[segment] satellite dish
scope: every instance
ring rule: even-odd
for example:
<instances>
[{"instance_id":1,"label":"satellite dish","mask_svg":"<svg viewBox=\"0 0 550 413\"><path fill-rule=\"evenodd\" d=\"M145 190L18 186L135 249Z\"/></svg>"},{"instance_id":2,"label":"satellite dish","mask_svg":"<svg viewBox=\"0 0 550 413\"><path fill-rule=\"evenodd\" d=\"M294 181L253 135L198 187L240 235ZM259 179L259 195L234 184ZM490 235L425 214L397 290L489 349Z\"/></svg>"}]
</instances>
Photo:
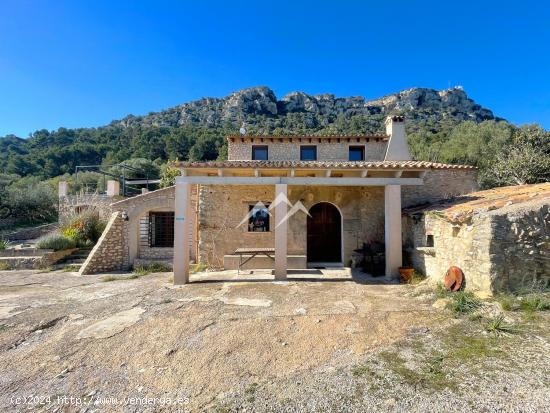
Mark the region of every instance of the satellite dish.
<instances>
[{"instance_id":1,"label":"satellite dish","mask_svg":"<svg viewBox=\"0 0 550 413\"><path fill-rule=\"evenodd\" d=\"M243 122L240 129L239 130L239 131L241 135L245 135L246 134L245 123Z\"/></svg>"}]
</instances>

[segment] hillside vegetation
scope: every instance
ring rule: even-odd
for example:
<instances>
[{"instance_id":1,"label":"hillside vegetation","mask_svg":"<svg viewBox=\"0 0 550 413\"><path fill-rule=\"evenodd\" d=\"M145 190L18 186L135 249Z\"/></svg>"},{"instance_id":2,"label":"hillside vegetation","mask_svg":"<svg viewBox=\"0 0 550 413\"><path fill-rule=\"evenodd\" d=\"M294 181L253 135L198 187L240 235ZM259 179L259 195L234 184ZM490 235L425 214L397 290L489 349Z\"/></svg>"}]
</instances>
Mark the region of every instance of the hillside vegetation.
<instances>
[{"instance_id":1,"label":"hillside vegetation","mask_svg":"<svg viewBox=\"0 0 550 413\"><path fill-rule=\"evenodd\" d=\"M22 176L35 175L46 178L74 172L75 166L86 164L116 163L132 158L146 158L161 163L167 160L211 160L226 157L225 135L237 133L243 123L248 133L269 135L298 134L364 134L384 131L384 120L386 116L397 113L405 115L415 154L420 157L430 156L443 159L449 154L438 149L456 125L466 121L472 123L471 127L481 122L495 119L491 111L482 107L469 98L463 90L457 88L444 91L428 89L412 89L371 101L358 97L339 98L329 94L312 96L301 92L294 92L278 100L272 90L266 87L256 87L236 92L224 98L205 98L146 116L130 116L103 127L75 129L60 128L56 131L38 130L25 140L12 135L0 139L0 166L5 172Z\"/></svg>"},{"instance_id":2,"label":"hillside vegetation","mask_svg":"<svg viewBox=\"0 0 550 413\"><path fill-rule=\"evenodd\" d=\"M54 179L49 186L53 188L58 176L74 174L76 165L115 164L126 161L156 173L167 160L204 160L225 159L227 154L225 136L237 133L242 125L249 134L280 135L317 134L366 134L384 131L384 119L389 115L400 114L405 116L410 149L415 159L441 162L470 164L480 168L480 182L483 187L548 181L550 177L550 133L535 125L516 127L476 103L460 88L439 91L431 89L415 88L373 100L356 97L339 98L329 94L311 96L302 92L291 93L278 100L272 90L266 87L256 87L236 92L224 98L205 98L144 116L128 116L103 127L74 129L60 128L54 131L40 130L25 139L11 135L0 138L0 215L20 211L30 220L36 219L36 203L50 201L53 196L46 196L48 185L39 181ZM24 207L21 192L33 195L32 207ZM46 219L52 215L51 207L41 214ZM97 177L92 175L88 178L97 181Z\"/></svg>"}]
</instances>

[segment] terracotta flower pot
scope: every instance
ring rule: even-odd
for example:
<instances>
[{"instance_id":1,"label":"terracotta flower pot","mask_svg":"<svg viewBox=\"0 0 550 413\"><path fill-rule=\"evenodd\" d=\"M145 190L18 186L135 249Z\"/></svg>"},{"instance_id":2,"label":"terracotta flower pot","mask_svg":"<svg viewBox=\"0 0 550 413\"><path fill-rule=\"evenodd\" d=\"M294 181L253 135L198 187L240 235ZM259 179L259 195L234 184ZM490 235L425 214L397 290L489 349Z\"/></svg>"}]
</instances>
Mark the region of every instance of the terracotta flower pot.
<instances>
[{"instance_id":1,"label":"terracotta flower pot","mask_svg":"<svg viewBox=\"0 0 550 413\"><path fill-rule=\"evenodd\" d=\"M414 268L408 267L400 267L399 270L401 283L409 283L412 278L412 276L414 272Z\"/></svg>"}]
</instances>

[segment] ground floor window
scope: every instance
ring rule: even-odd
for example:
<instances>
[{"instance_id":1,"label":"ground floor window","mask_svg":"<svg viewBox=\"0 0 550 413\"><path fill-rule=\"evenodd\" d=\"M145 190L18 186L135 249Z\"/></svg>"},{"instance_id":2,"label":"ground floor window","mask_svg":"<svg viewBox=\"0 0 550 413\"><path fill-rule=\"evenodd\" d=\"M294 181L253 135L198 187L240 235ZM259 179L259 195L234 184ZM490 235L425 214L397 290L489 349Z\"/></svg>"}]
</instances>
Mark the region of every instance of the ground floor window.
<instances>
[{"instance_id":1,"label":"ground floor window","mask_svg":"<svg viewBox=\"0 0 550 413\"><path fill-rule=\"evenodd\" d=\"M248 232L268 232L270 229L270 216L268 208L270 206L261 202L257 202L259 203L249 205L249 209Z\"/></svg>"},{"instance_id":2,"label":"ground floor window","mask_svg":"<svg viewBox=\"0 0 550 413\"><path fill-rule=\"evenodd\" d=\"M174 243L174 212L167 212L164 211L160 212L149 212L149 247L173 247Z\"/></svg>"}]
</instances>

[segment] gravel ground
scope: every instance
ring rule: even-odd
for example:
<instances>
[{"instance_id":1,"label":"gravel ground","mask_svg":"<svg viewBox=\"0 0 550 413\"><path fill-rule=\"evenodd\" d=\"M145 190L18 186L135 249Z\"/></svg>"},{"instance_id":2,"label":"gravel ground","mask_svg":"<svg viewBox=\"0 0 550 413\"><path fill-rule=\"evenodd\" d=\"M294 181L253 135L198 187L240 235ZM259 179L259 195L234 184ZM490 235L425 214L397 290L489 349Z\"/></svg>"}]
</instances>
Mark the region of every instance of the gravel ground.
<instances>
[{"instance_id":1,"label":"gravel ground","mask_svg":"<svg viewBox=\"0 0 550 413\"><path fill-rule=\"evenodd\" d=\"M13 271L0 273L0 411L218 411L312 412L425 411L550 411L550 351L550 315L541 312L530 318L520 312L506 313L506 322L520 328L513 334L487 333L486 320L501 311L493 304L487 304L478 317L453 317L425 287L390 285L336 271L285 282L270 282L260 275L195 274L194 283L181 287L171 287L170 274L153 274L138 278L102 282L103 276L80 277L62 272Z\"/></svg>"}]
</instances>

